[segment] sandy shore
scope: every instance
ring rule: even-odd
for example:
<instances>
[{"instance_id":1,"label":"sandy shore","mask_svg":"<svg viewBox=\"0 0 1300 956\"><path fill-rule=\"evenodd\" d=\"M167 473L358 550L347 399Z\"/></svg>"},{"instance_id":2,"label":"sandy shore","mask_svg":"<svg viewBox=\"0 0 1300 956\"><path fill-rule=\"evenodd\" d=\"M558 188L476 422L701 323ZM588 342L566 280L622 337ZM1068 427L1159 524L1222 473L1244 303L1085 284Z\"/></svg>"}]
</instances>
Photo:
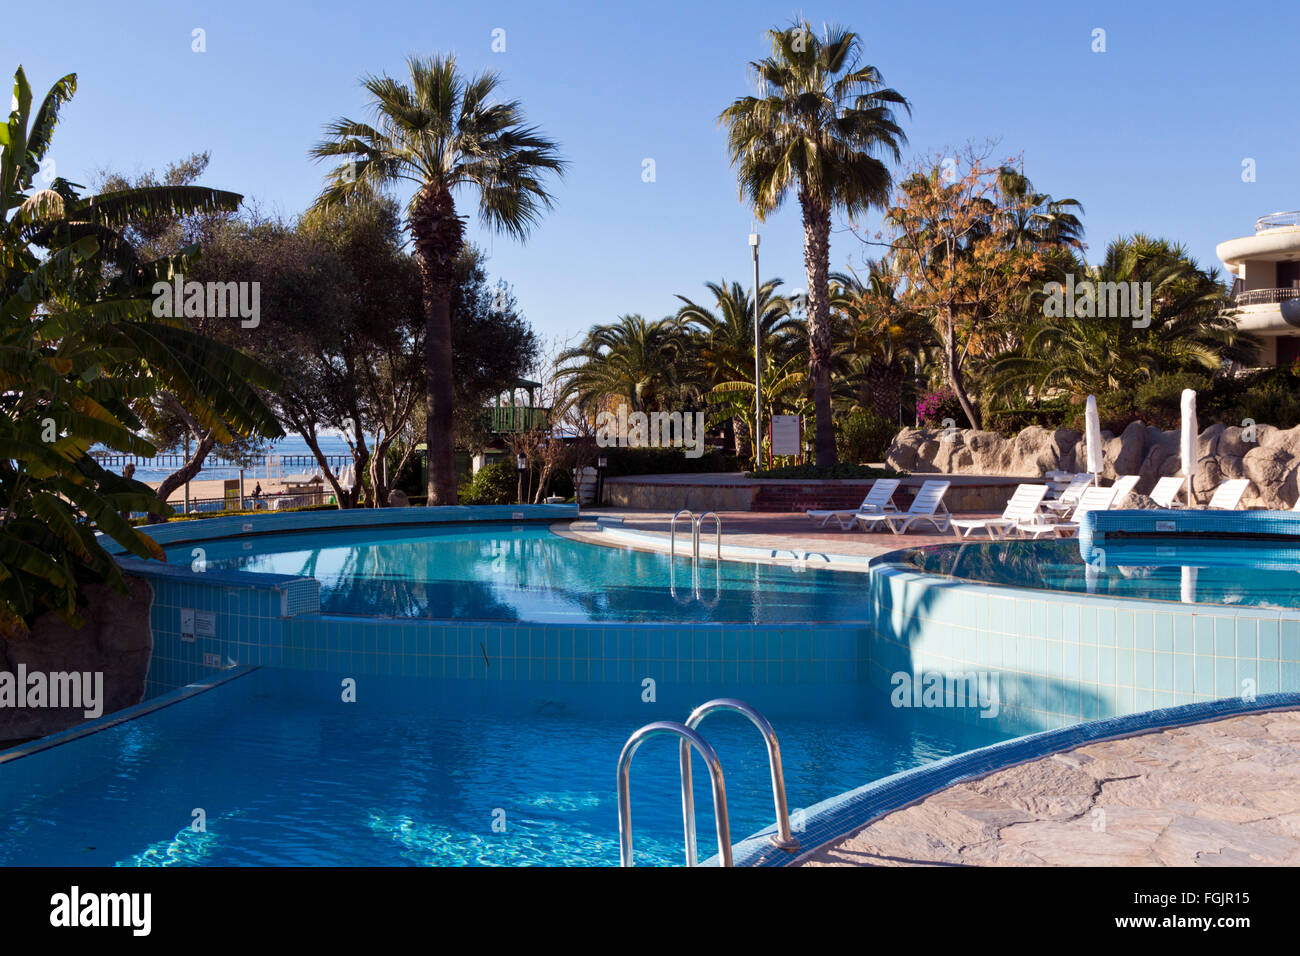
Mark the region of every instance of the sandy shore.
<instances>
[{"instance_id":1,"label":"sandy shore","mask_svg":"<svg viewBox=\"0 0 1300 956\"><path fill-rule=\"evenodd\" d=\"M244 493L246 502L251 499L254 488L260 483L263 496L287 492L289 484L298 484L305 480L305 476L290 476L290 480L259 478L261 479L244 478ZM221 498L225 496L226 481L221 479L197 479L189 482L189 493L191 500ZM168 500L173 505L184 503L186 495L185 486L183 485L171 493ZM162 482L145 482L157 491ZM323 486L328 494L333 493L327 481Z\"/></svg>"}]
</instances>

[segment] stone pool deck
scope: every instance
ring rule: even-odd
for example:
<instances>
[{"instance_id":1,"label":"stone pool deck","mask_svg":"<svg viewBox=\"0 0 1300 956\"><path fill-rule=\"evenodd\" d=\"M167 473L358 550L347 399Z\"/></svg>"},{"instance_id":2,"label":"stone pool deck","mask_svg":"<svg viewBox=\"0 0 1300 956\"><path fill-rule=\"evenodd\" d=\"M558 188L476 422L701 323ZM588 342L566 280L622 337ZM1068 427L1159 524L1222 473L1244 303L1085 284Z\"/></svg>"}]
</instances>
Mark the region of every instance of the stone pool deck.
<instances>
[{"instance_id":1,"label":"stone pool deck","mask_svg":"<svg viewBox=\"0 0 1300 956\"><path fill-rule=\"evenodd\" d=\"M955 533L935 534L930 530L897 535L890 533L868 533L855 529L842 532L834 522L824 528L804 514L740 512L721 512L723 544L769 550L791 550L871 557L908 547L955 542ZM659 538L660 550L667 551L672 512L652 512L608 507L583 510L581 519L570 526L570 531L584 540L608 544L608 540L602 541L595 527L595 519L601 516L622 518L624 528L651 532ZM689 553L689 524L682 522L678 525L678 553ZM712 541L713 527L709 521L702 535L702 554ZM962 517L994 516L965 513ZM685 527L687 543L680 541Z\"/></svg>"},{"instance_id":2,"label":"stone pool deck","mask_svg":"<svg viewBox=\"0 0 1300 956\"><path fill-rule=\"evenodd\" d=\"M799 866L1300 866L1300 709L1235 717L1090 744L953 786L811 852Z\"/></svg>"}]
</instances>

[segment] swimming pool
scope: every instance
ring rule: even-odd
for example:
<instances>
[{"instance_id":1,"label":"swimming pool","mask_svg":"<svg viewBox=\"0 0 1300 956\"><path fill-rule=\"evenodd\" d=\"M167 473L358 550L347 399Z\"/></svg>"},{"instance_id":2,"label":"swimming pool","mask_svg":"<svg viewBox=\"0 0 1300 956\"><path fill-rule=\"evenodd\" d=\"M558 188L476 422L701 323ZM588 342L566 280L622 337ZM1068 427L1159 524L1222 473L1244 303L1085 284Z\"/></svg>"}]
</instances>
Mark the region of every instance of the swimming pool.
<instances>
[{"instance_id":1,"label":"swimming pool","mask_svg":"<svg viewBox=\"0 0 1300 956\"><path fill-rule=\"evenodd\" d=\"M254 670L179 703L0 765L0 792L16 809L0 827L0 862L180 863L573 864L617 862L615 767L629 734L653 720L680 720L706 700L734 696L763 711L781 737L790 807L818 806L808 819L808 839L822 841L864 821L852 815L880 801L838 801L840 795L902 769L905 775L882 791L914 799L936 760L1028 733L1160 709L1300 690L1300 610L1163 600L1115 581L1099 593L1097 576L1075 563L1079 543L1038 542L1022 556L981 545L886 555L861 572L704 560L696 591L687 559L579 542L553 532L551 522L576 516L553 506L290 514L179 523L150 530L168 550L168 565L121 559L154 587L149 695L162 704L181 686ZM640 751L631 776L637 863L680 863L682 850L676 748L660 740ZM773 823L766 759L759 736L743 717L718 714L704 729L726 772L733 844ZM1132 526L1223 522L1223 516L1114 513L1121 531L1090 528L1084 547L1119 554L1184 546L1195 539L1124 541ZM994 691L973 705L892 693L898 680L916 689L935 675ZM694 775L701 857L713 852L707 774ZM941 554L980 555L988 580L965 579L966 567L924 563ZM787 858L760 838L737 859L769 866ZM357 703L339 700L343 681L356 681ZM189 829L191 813L203 809L207 831ZM1008 569L1024 566L1043 573L1016 577Z\"/></svg>"},{"instance_id":2,"label":"swimming pool","mask_svg":"<svg viewBox=\"0 0 1300 956\"><path fill-rule=\"evenodd\" d=\"M701 561L698 599L694 593L690 558L684 555L671 562L664 554L621 548L596 547L555 534L546 526L488 522L469 525L374 528L206 542L202 544L207 571L240 571L309 577L319 581L322 613L424 619L549 622L763 622L867 621L870 616L861 574L821 570L807 574L784 566ZM193 545L168 548L169 562L186 563L193 561ZM689 538L678 546L689 550Z\"/></svg>"},{"instance_id":3,"label":"swimming pool","mask_svg":"<svg viewBox=\"0 0 1300 956\"><path fill-rule=\"evenodd\" d=\"M637 686L622 689L558 682L491 684L410 678L359 678L355 704L341 701L341 675L261 668L169 707L0 766L0 865L616 865L619 859L614 767L629 732L653 719L682 720L699 699L686 689L667 689L652 703L643 702ZM792 812L877 778L1003 738L1000 734L947 721L927 712L900 712L856 684L832 688L779 686L745 696L769 716L780 735ZM638 865L682 863L682 823L676 747L663 741L642 748L632 772L633 824ZM733 843L771 823L773 814L765 751L752 725L734 715L716 715L706 729L726 772ZM716 851L707 778L697 759L695 781L701 860ZM204 815L204 831L192 829L196 809Z\"/></svg>"}]
</instances>

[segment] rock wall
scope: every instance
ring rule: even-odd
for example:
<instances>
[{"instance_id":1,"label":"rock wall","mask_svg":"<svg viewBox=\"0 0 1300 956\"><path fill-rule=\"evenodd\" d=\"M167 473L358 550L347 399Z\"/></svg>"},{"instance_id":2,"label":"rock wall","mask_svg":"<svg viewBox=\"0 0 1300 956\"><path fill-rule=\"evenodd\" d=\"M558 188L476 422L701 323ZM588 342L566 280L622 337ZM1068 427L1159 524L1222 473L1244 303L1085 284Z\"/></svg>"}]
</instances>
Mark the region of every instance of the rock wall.
<instances>
[{"instance_id":1,"label":"rock wall","mask_svg":"<svg viewBox=\"0 0 1300 956\"><path fill-rule=\"evenodd\" d=\"M54 614L45 614L36 621L28 637L20 640L0 641L0 670L17 676L21 664L27 673L82 672L102 673L102 707L104 715L141 702L152 651L150 614L154 591L147 580L127 576L128 593L124 595L101 583L84 586L86 605L82 610L84 626L76 630ZM83 708L24 707L0 706L0 742L47 735L75 726L87 719Z\"/></svg>"},{"instance_id":2,"label":"rock wall","mask_svg":"<svg viewBox=\"0 0 1300 956\"><path fill-rule=\"evenodd\" d=\"M903 429L888 450L885 462L892 468L913 473L977 474L1039 478L1051 470L1080 471L1085 467L1080 433L1065 429L1050 430L1034 425L1011 437L981 430L954 430L950 433L920 429ZM1198 472L1192 486L1202 504L1222 480L1247 477L1252 482L1243 499L1243 507L1290 508L1300 494L1300 426L1285 430L1266 425L1255 425L1253 437L1240 427L1215 424L1203 429L1198 440ZM1139 475L1138 492L1146 494L1160 477L1180 474L1179 434L1133 421L1118 435L1103 431L1103 477L1113 479L1120 475Z\"/></svg>"}]
</instances>

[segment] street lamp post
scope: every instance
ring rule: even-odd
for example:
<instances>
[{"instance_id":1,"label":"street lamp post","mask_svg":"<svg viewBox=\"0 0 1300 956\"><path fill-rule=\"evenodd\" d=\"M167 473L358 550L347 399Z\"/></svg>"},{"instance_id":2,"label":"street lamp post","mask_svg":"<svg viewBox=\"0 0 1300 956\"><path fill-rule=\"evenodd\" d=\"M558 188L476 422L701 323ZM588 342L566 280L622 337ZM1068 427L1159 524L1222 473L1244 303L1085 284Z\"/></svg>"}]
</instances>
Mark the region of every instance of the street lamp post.
<instances>
[{"instance_id":1,"label":"street lamp post","mask_svg":"<svg viewBox=\"0 0 1300 956\"><path fill-rule=\"evenodd\" d=\"M749 244L751 248L753 261L754 329L755 364L755 428L753 438L753 445L756 470L761 469L761 382L760 343L761 335L759 313L759 250L760 236L755 232L749 235Z\"/></svg>"},{"instance_id":2,"label":"street lamp post","mask_svg":"<svg viewBox=\"0 0 1300 956\"><path fill-rule=\"evenodd\" d=\"M527 457L522 453L518 453L517 458L518 482L517 496L518 502L521 506L524 502L524 477L527 466Z\"/></svg>"}]
</instances>

